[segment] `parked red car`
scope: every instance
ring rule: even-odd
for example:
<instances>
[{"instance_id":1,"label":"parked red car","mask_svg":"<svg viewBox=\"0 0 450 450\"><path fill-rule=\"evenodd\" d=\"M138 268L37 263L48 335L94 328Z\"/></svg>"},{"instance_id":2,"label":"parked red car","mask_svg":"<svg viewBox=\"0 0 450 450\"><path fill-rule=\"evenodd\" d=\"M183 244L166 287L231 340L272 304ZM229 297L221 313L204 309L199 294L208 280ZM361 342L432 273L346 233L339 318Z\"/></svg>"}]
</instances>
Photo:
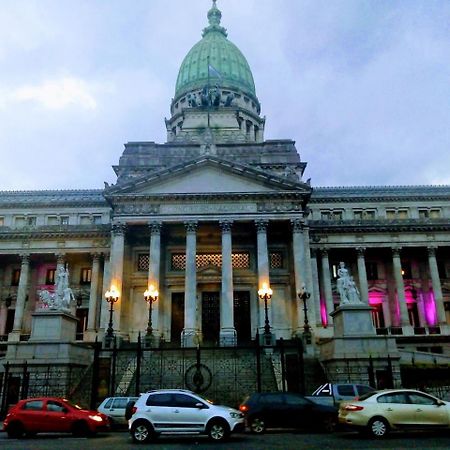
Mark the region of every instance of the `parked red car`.
<instances>
[{"instance_id":1,"label":"parked red car","mask_svg":"<svg viewBox=\"0 0 450 450\"><path fill-rule=\"evenodd\" d=\"M24 434L32 436L38 433L53 432L68 432L78 436L86 436L100 431L104 431L110 428L109 420L107 416L96 411L85 410L63 398L49 397L43 397L39 398L32 398L21 400L15 405L11 407L3 423L3 431L6 431L9 438L21 438Z\"/></svg>"}]
</instances>

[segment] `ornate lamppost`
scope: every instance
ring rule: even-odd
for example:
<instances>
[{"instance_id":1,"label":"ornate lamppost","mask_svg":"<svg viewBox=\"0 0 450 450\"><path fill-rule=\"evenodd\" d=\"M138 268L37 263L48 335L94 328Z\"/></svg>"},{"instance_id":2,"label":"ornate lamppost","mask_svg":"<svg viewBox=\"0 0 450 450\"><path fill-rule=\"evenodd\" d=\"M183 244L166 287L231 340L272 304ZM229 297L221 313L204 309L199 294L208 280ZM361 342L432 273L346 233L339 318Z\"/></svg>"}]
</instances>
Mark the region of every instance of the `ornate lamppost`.
<instances>
[{"instance_id":1,"label":"ornate lamppost","mask_svg":"<svg viewBox=\"0 0 450 450\"><path fill-rule=\"evenodd\" d=\"M112 287L111 290L106 291L105 296L106 301L110 304L109 315L109 322L107 331L106 335L109 342L110 341L114 338L113 319L113 313L114 311L113 306L119 299L119 294L115 287Z\"/></svg>"},{"instance_id":2,"label":"ornate lamppost","mask_svg":"<svg viewBox=\"0 0 450 450\"><path fill-rule=\"evenodd\" d=\"M311 295L306 289L305 285L302 285L301 289L297 294L300 301L302 301L303 305L304 319L304 330L303 334L307 343L310 343L311 339L311 334L310 327L308 319L308 310L307 301L310 297Z\"/></svg>"},{"instance_id":3,"label":"ornate lamppost","mask_svg":"<svg viewBox=\"0 0 450 450\"><path fill-rule=\"evenodd\" d=\"M262 288L258 290L258 294L260 299L264 301L265 320L264 331L264 340L266 344L270 343L271 339L271 329L269 321L268 312L268 302L271 298L273 293L272 289L266 284L268 283L263 283Z\"/></svg>"},{"instance_id":4,"label":"ornate lamppost","mask_svg":"<svg viewBox=\"0 0 450 450\"><path fill-rule=\"evenodd\" d=\"M146 332L146 336L150 338L153 334L152 321L152 304L157 301L158 297L158 292L154 287L153 285L150 285L148 289L144 292L144 298L146 302L147 302L149 306L148 311L148 324Z\"/></svg>"}]
</instances>

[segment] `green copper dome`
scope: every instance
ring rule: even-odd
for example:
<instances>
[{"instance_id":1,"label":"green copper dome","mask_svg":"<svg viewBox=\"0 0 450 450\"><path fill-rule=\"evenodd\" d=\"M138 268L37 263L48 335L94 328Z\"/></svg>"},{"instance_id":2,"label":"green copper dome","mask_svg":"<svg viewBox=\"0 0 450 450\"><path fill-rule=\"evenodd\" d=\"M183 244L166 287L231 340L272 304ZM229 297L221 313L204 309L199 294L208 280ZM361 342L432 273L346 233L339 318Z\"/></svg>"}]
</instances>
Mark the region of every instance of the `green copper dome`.
<instances>
[{"instance_id":1,"label":"green copper dome","mask_svg":"<svg viewBox=\"0 0 450 450\"><path fill-rule=\"evenodd\" d=\"M203 30L203 37L189 52L182 62L179 72L176 85L175 98L192 90L201 89L208 83L208 60L210 67L210 83L225 87L239 89L256 98L255 86L252 74L247 61L239 49L227 39L226 30L220 26L221 12L216 6L216 0L213 0L213 5L208 14L209 26Z\"/></svg>"}]
</instances>

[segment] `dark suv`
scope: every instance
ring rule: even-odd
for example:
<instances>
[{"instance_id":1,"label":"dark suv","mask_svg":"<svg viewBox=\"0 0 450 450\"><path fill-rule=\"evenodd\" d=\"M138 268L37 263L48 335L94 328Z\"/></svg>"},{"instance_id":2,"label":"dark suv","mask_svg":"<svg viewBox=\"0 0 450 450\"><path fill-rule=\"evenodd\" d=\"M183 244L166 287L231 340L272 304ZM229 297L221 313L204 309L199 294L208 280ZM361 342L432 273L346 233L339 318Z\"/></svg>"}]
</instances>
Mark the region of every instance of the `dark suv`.
<instances>
[{"instance_id":1,"label":"dark suv","mask_svg":"<svg viewBox=\"0 0 450 450\"><path fill-rule=\"evenodd\" d=\"M246 419L246 423L252 432L257 433L262 433L268 428L313 428L328 432L332 432L337 424L337 417L338 409L332 406L319 405L299 394L291 393L274 392L272 393L255 393L246 398L239 408L245 415Z\"/></svg>"}]
</instances>

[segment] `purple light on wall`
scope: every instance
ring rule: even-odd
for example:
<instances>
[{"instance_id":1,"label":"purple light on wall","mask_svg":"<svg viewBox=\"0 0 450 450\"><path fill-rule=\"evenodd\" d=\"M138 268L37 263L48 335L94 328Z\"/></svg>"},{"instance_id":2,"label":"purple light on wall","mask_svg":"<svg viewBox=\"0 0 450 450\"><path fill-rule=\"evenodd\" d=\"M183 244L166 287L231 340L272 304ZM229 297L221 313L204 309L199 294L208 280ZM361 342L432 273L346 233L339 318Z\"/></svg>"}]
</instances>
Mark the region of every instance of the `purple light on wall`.
<instances>
[{"instance_id":1,"label":"purple light on wall","mask_svg":"<svg viewBox=\"0 0 450 450\"><path fill-rule=\"evenodd\" d=\"M328 325L328 318L326 306L326 302L322 299L321 298L320 305L320 309L322 325L325 327Z\"/></svg>"},{"instance_id":2,"label":"purple light on wall","mask_svg":"<svg viewBox=\"0 0 450 450\"><path fill-rule=\"evenodd\" d=\"M427 294L423 293L421 294L423 299L424 299L424 304L425 318L427 322L427 324L433 326L437 325L436 300L435 302L434 292L431 289Z\"/></svg>"},{"instance_id":3,"label":"purple light on wall","mask_svg":"<svg viewBox=\"0 0 450 450\"><path fill-rule=\"evenodd\" d=\"M382 304L383 302L383 293L375 291L369 291L369 305L375 305Z\"/></svg>"}]
</instances>

